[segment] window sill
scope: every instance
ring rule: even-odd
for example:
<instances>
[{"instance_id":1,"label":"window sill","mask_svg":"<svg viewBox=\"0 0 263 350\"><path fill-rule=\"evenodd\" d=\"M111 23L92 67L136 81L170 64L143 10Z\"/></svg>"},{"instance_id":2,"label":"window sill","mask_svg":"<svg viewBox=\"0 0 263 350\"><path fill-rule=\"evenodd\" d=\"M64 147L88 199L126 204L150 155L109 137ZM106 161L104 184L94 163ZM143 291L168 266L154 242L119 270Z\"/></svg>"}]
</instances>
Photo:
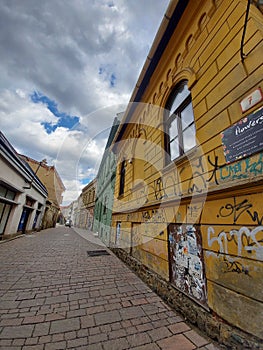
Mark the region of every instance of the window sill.
<instances>
[{"instance_id":1,"label":"window sill","mask_svg":"<svg viewBox=\"0 0 263 350\"><path fill-rule=\"evenodd\" d=\"M195 146L182 155L172 160L162 169L162 173L165 174L169 172L175 167L182 165L183 163L188 161L195 156L198 150L198 146Z\"/></svg>"}]
</instances>

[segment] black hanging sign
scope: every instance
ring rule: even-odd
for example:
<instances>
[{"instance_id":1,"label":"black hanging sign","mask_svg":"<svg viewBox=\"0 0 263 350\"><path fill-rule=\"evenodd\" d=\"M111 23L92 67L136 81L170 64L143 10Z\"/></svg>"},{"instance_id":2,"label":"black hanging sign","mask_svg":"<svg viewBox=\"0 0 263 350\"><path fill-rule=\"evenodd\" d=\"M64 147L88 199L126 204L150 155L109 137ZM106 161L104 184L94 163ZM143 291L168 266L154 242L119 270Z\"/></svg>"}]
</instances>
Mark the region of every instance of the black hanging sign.
<instances>
[{"instance_id":1,"label":"black hanging sign","mask_svg":"<svg viewBox=\"0 0 263 350\"><path fill-rule=\"evenodd\" d=\"M263 149L263 107L253 113L249 115L221 133L223 147L226 160L227 163L233 162L238 159L240 159L258 152Z\"/></svg>"}]
</instances>

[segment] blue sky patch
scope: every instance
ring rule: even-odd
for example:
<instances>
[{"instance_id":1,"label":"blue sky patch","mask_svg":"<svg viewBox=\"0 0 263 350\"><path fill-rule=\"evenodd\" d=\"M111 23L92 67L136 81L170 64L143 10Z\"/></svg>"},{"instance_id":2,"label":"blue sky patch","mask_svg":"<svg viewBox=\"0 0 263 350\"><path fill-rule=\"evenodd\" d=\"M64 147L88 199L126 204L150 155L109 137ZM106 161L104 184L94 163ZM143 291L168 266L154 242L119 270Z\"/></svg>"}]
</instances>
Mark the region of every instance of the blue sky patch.
<instances>
[{"instance_id":1,"label":"blue sky patch","mask_svg":"<svg viewBox=\"0 0 263 350\"><path fill-rule=\"evenodd\" d=\"M115 73L111 72L113 71L113 67L111 65L107 64L103 64L101 65L100 65L98 73L102 76L104 80L109 81L110 87L114 87L116 84L117 78L115 74Z\"/></svg>"},{"instance_id":2,"label":"blue sky patch","mask_svg":"<svg viewBox=\"0 0 263 350\"><path fill-rule=\"evenodd\" d=\"M57 103L41 93L34 90L33 95L32 93L30 97L33 103L42 103L46 105L48 109L52 114L58 118L57 123L46 122L42 122L41 125L43 125L47 133L50 134L55 131L58 127L64 127L68 129L70 129L79 122L79 117L75 116L72 116L64 112L60 112L57 107Z\"/></svg>"},{"instance_id":3,"label":"blue sky patch","mask_svg":"<svg viewBox=\"0 0 263 350\"><path fill-rule=\"evenodd\" d=\"M86 185L92 181L94 179L92 178L88 178L90 177L82 179L80 181L82 185Z\"/></svg>"},{"instance_id":4,"label":"blue sky patch","mask_svg":"<svg viewBox=\"0 0 263 350\"><path fill-rule=\"evenodd\" d=\"M115 74L111 74L110 81L111 88L112 87L114 87L115 86L116 78Z\"/></svg>"}]
</instances>

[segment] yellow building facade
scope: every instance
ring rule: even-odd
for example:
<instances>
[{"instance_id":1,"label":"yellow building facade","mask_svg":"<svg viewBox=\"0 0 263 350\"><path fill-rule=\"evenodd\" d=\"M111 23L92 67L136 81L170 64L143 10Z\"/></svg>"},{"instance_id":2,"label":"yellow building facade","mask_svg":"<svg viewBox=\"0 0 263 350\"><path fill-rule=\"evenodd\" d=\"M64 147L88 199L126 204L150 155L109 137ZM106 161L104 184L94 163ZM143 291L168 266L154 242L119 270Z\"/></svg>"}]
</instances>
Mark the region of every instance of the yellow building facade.
<instances>
[{"instance_id":1,"label":"yellow building facade","mask_svg":"<svg viewBox=\"0 0 263 350\"><path fill-rule=\"evenodd\" d=\"M111 244L116 253L136 268L139 274L143 277L174 306L182 311L187 318L220 342L239 348L250 348L262 342L263 307L262 302L263 220L262 199L263 181L263 94L263 66L262 62L263 44L263 24L262 5L242 0L232 1L210 0L174 1L170 3L133 93L120 127L115 138L115 149L118 159L112 225Z\"/></svg>"},{"instance_id":2,"label":"yellow building facade","mask_svg":"<svg viewBox=\"0 0 263 350\"><path fill-rule=\"evenodd\" d=\"M37 161L27 156L21 155L19 156L26 161L30 166L36 174L41 181L45 186L48 192L48 196L46 204L46 208L44 216L42 222L42 229L50 228L51 227L55 227L60 213L60 206L62 202L63 198L63 192L65 191L65 187L55 167L56 166L50 166L46 164L45 160L40 162Z\"/></svg>"}]
</instances>

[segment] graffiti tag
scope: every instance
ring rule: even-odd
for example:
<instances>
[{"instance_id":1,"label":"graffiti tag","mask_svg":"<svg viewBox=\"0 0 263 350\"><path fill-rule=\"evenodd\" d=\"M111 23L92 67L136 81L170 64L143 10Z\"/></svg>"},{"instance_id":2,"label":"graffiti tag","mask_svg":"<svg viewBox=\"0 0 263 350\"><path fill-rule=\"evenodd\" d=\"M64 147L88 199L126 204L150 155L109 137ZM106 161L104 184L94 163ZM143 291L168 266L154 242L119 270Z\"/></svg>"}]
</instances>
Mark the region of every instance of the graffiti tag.
<instances>
[{"instance_id":1,"label":"graffiti tag","mask_svg":"<svg viewBox=\"0 0 263 350\"><path fill-rule=\"evenodd\" d=\"M248 253L257 255L256 256L259 260L263 260L263 239L257 236L263 232L263 226L259 226L250 230L250 229L246 227L242 227L238 230L234 229L227 232L221 231L217 236L213 227L209 227L207 232L208 236L208 244L211 248L215 242L219 245L219 253L229 254L228 245L230 242L234 242L236 249L236 255L241 256L244 249Z\"/></svg>"}]
</instances>

